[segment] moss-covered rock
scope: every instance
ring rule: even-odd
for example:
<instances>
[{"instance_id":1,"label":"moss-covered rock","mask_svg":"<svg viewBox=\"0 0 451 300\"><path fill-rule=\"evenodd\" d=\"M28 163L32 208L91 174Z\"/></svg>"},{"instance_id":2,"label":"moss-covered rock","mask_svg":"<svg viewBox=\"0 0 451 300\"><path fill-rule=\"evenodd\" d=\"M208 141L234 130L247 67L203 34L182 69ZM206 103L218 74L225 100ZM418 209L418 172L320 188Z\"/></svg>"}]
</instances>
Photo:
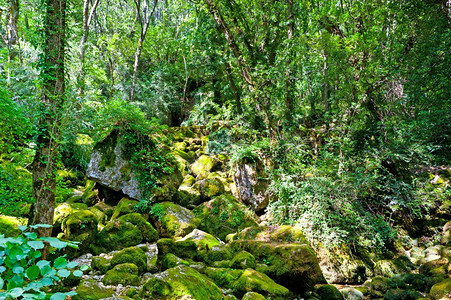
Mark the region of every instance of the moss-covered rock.
<instances>
[{"instance_id":1,"label":"moss-covered rock","mask_svg":"<svg viewBox=\"0 0 451 300\"><path fill-rule=\"evenodd\" d=\"M94 270L98 270L101 274L105 274L111 267L111 259L109 259L103 256L95 256L92 258L91 265L92 269Z\"/></svg>"},{"instance_id":2,"label":"moss-covered rock","mask_svg":"<svg viewBox=\"0 0 451 300\"><path fill-rule=\"evenodd\" d=\"M244 270L226 268L212 267L207 267L205 270L205 275L206 275L215 282L218 286L223 288L230 289L232 283L239 279L242 274L243 274Z\"/></svg>"},{"instance_id":3,"label":"moss-covered rock","mask_svg":"<svg viewBox=\"0 0 451 300\"><path fill-rule=\"evenodd\" d=\"M254 226L246 228L241 231L232 237L231 240L253 240L265 242L292 243L298 243L307 244L308 242L300 228L296 226L283 225L279 226L275 225L273 226Z\"/></svg>"},{"instance_id":4,"label":"moss-covered rock","mask_svg":"<svg viewBox=\"0 0 451 300\"><path fill-rule=\"evenodd\" d=\"M135 211L134 209L135 205L139 203L138 201L134 200L125 197L121 199L115 209L113 214L111 218L111 220L113 220L119 217L119 216L131 213L134 213Z\"/></svg>"},{"instance_id":5,"label":"moss-covered rock","mask_svg":"<svg viewBox=\"0 0 451 300\"><path fill-rule=\"evenodd\" d=\"M145 283L140 292L139 295L142 299L160 299L164 300L169 299L222 299L222 292L208 277L187 266L180 265L153 276Z\"/></svg>"},{"instance_id":6,"label":"moss-covered rock","mask_svg":"<svg viewBox=\"0 0 451 300\"><path fill-rule=\"evenodd\" d=\"M189 262L178 257L171 253L169 253L165 255L162 261L162 265L164 269L169 269L175 267L179 265L189 265Z\"/></svg>"},{"instance_id":7,"label":"moss-covered rock","mask_svg":"<svg viewBox=\"0 0 451 300\"><path fill-rule=\"evenodd\" d=\"M248 292L243 296L242 300L265 300L266 298L262 295L258 293L254 292Z\"/></svg>"},{"instance_id":8,"label":"moss-covered rock","mask_svg":"<svg viewBox=\"0 0 451 300\"><path fill-rule=\"evenodd\" d=\"M423 297L423 295L417 291L410 289L405 290L403 289L389 289L384 295L384 300L394 300L413 299L419 299Z\"/></svg>"},{"instance_id":9,"label":"moss-covered rock","mask_svg":"<svg viewBox=\"0 0 451 300\"><path fill-rule=\"evenodd\" d=\"M322 300L344 300L344 298L340 291L334 286L329 284L327 284L319 287L316 292L320 296Z\"/></svg>"},{"instance_id":10,"label":"moss-covered rock","mask_svg":"<svg viewBox=\"0 0 451 300\"><path fill-rule=\"evenodd\" d=\"M183 180L179 188L179 189L183 189L188 187L192 187L195 182L196 182L195 178L191 175L186 175Z\"/></svg>"},{"instance_id":11,"label":"moss-covered rock","mask_svg":"<svg viewBox=\"0 0 451 300\"><path fill-rule=\"evenodd\" d=\"M127 247L138 245L144 241L149 242L155 242L158 238L158 232L153 228L151 224L144 219L140 214L134 213L127 214L109 222L106 225L96 238L95 242L91 246L93 253L97 255L101 253L117 250Z\"/></svg>"},{"instance_id":12,"label":"moss-covered rock","mask_svg":"<svg viewBox=\"0 0 451 300\"><path fill-rule=\"evenodd\" d=\"M162 237L182 237L186 235L195 229L199 225L200 221L191 211L179 205L175 204L171 202L164 202L156 204L161 206L162 216L155 220L154 223L158 231Z\"/></svg>"},{"instance_id":13,"label":"moss-covered rock","mask_svg":"<svg viewBox=\"0 0 451 300\"><path fill-rule=\"evenodd\" d=\"M131 214L124 215L119 218L121 221L128 222L132 224L137 227L140 231L144 241L147 242L152 243L157 241L159 237L156 229L139 214L137 213L129 213Z\"/></svg>"},{"instance_id":14,"label":"moss-covered rock","mask_svg":"<svg viewBox=\"0 0 451 300\"><path fill-rule=\"evenodd\" d=\"M447 246L451 246L451 221L449 222L447 222L443 228L443 235L441 239L441 244Z\"/></svg>"},{"instance_id":15,"label":"moss-covered rock","mask_svg":"<svg viewBox=\"0 0 451 300\"><path fill-rule=\"evenodd\" d=\"M257 226L256 220L257 218L255 214L251 212L241 203L236 200L233 196L227 195L221 195L213 199L200 205L194 209L194 213L202 220L198 228L219 238L220 240L224 240L227 235L241 230L247 227Z\"/></svg>"},{"instance_id":16,"label":"moss-covered rock","mask_svg":"<svg viewBox=\"0 0 451 300\"><path fill-rule=\"evenodd\" d=\"M201 180L195 183L193 186L194 189L199 191L201 196L201 199L205 200L206 199L210 199L215 196L217 196L224 193L225 190L223 182L218 178L216 177L212 177L214 178L209 178Z\"/></svg>"},{"instance_id":17,"label":"moss-covered rock","mask_svg":"<svg viewBox=\"0 0 451 300\"><path fill-rule=\"evenodd\" d=\"M9 216L0 215L0 234L4 234L6 238L7 237L11 237L19 235L22 231L18 229L19 226L27 224L27 220L23 218L21 218Z\"/></svg>"},{"instance_id":18,"label":"moss-covered rock","mask_svg":"<svg viewBox=\"0 0 451 300\"><path fill-rule=\"evenodd\" d=\"M86 204L82 203L61 203L56 206L54 212L54 217L53 222L54 228L53 230L57 232L61 227L62 221L66 218L71 214L76 211L84 210L88 210L88 206Z\"/></svg>"},{"instance_id":19,"label":"moss-covered rock","mask_svg":"<svg viewBox=\"0 0 451 300\"><path fill-rule=\"evenodd\" d=\"M83 203L89 206L91 206L98 202L99 200L98 194L98 190L93 188L96 186L94 181L88 179L86 182L85 186L83 189L83 194L81 195L81 199Z\"/></svg>"},{"instance_id":20,"label":"moss-covered rock","mask_svg":"<svg viewBox=\"0 0 451 300\"><path fill-rule=\"evenodd\" d=\"M173 198L173 202L184 207L190 208L194 208L202 202L202 200L200 192L196 189L192 187L185 187L184 189L180 188L174 196Z\"/></svg>"},{"instance_id":21,"label":"moss-covered rock","mask_svg":"<svg viewBox=\"0 0 451 300\"><path fill-rule=\"evenodd\" d=\"M138 267L132 263L124 263L117 265L112 269L107 272L101 281L106 285L116 285L120 284L125 285L139 285L140 279L138 276Z\"/></svg>"},{"instance_id":22,"label":"moss-covered rock","mask_svg":"<svg viewBox=\"0 0 451 300\"><path fill-rule=\"evenodd\" d=\"M194 242L189 240L183 241L179 241L175 242L173 239L167 238L157 240L158 256L160 260L164 258L166 254L171 253L175 254L175 255L184 259L192 259L197 256L197 246Z\"/></svg>"},{"instance_id":23,"label":"moss-covered rock","mask_svg":"<svg viewBox=\"0 0 451 300\"><path fill-rule=\"evenodd\" d=\"M276 283L270 278L266 275L258 272L252 269L246 269L240 277L230 285L234 291L234 293L237 297L241 297L246 293L251 291L259 293L267 297L271 297L271 299L288 299L292 293L286 288Z\"/></svg>"},{"instance_id":24,"label":"moss-covered rock","mask_svg":"<svg viewBox=\"0 0 451 300\"><path fill-rule=\"evenodd\" d=\"M429 296L430 298L434 300L443 299L450 299L451 297L451 278L449 278L444 280L439 283L433 285L430 291Z\"/></svg>"},{"instance_id":25,"label":"moss-covered rock","mask_svg":"<svg viewBox=\"0 0 451 300\"><path fill-rule=\"evenodd\" d=\"M235 256L230 262L229 268L240 269L249 269L247 268L254 269L256 266L256 261L254 256L250 253L246 251L242 251L235 255Z\"/></svg>"},{"instance_id":26,"label":"moss-covered rock","mask_svg":"<svg viewBox=\"0 0 451 300\"><path fill-rule=\"evenodd\" d=\"M102 201L95 204L94 207L98 209L102 212L109 218L111 218L113 214L115 209L113 206L109 205L106 203Z\"/></svg>"},{"instance_id":27,"label":"moss-covered rock","mask_svg":"<svg viewBox=\"0 0 451 300\"><path fill-rule=\"evenodd\" d=\"M115 266L121 264L127 263L131 263L137 266L140 274L147 270L147 259L146 255L142 249L138 247L130 247L128 248L122 249L122 250L114 254L111 260L111 266Z\"/></svg>"},{"instance_id":28,"label":"moss-covered rock","mask_svg":"<svg viewBox=\"0 0 451 300\"><path fill-rule=\"evenodd\" d=\"M374 274L378 276L391 277L396 274L406 273L410 271L413 267L408 259L408 258L403 257L399 257L399 258L392 260L381 260L376 262L374 269Z\"/></svg>"},{"instance_id":29,"label":"moss-covered rock","mask_svg":"<svg viewBox=\"0 0 451 300\"><path fill-rule=\"evenodd\" d=\"M389 288L389 281L387 278L383 277L377 276L365 282L364 285L368 287L368 292L370 296L378 298L382 298Z\"/></svg>"},{"instance_id":30,"label":"moss-covered rock","mask_svg":"<svg viewBox=\"0 0 451 300\"><path fill-rule=\"evenodd\" d=\"M220 246L218 246L214 247L204 255L204 262L211 265L215 262L232 260L231 259L233 258L232 254L225 244Z\"/></svg>"},{"instance_id":31,"label":"moss-covered rock","mask_svg":"<svg viewBox=\"0 0 451 300\"><path fill-rule=\"evenodd\" d=\"M62 225L62 229L64 233L66 239L73 240L75 236L83 233L90 232L97 232L97 227L98 221L96 216L91 211L87 210L78 210L70 214L67 218L63 220Z\"/></svg>"},{"instance_id":32,"label":"moss-covered rock","mask_svg":"<svg viewBox=\"0 0 451 300\"><path fill-rule=\"evenodd\" d=\"M110 297L114 295L114 291L112 289L106 288L99 286L97 282L92 279L86 279L81 282L75 290L78 295L72 296L72 300L98 300Z\"/></svg>"},{"instance_id":33,"label":"moss-covered rock","mask_svg":"<svg viewBox=\"0 0 451 300\"><path fill-rule=\"evenodd\" d=\"M177 241L193 241L197 246L199 251L200 250L210 250L214 247L220 245L220 241L213 236L212 235L200 230L196 229L194 229L194 230L183 238Z\"/></svg>"},{"instance_id":34,"label":"moss-covered rock","mask_svg":"<svg viewBox=\"0 0 451 300\"><path fill-rule=\"evenodd\" d=\"M106 224L106 223L108 219L107 215L101 211L98 207L94 206L93 206L89 208L89 212L90 211L95 215L97 219L99 224Z\"/></svg>"},{"instance_id":35,"label":"moss-covered rock","mask_svg":"<svg viewBox=\"0 0 451 300\"><path fill-rule=\"evenodd\" d=\"M249 240L238 240L232 242L229 247L236 252L245 250L249 252L260 262L267 264L266 273L278 283L288 287L291 291L302 293L311 288L317 283L326 283L318 264L318 259L310 246L303 244L272 243Z\"/></svg>"},{"instance_id":36,"label":"moss-covered rock","mask_svg":"<svg viewBox=\"0 0 451 300\"><path fill-rule=\"evenodd\" d=\"M426 275L437 275L441 274L444 275L447 273L446 269L449 264L449 259L444 257L442 258L431 261L428 262L420 266L419 272Z\"/></svg>"},{"instance_id":37,"label":"moss-covered rock","mask_svg":"<svg viewBox=\"0 0 451 300\"><path fill-rule=\"evenodd\" d=\"M203 179L207 177L209 172L213 169L216 163L215 159L209 156L205 155L201 155L191 166L191 170L195 177L199 179Z\"/></svg>"}]
</instances>

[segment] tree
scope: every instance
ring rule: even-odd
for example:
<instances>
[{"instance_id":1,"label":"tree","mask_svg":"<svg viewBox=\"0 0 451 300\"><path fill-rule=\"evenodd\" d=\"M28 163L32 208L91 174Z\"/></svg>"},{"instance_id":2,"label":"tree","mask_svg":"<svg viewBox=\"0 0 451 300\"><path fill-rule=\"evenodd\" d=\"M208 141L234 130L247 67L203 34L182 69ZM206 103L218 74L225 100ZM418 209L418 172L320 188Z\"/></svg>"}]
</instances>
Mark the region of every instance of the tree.
<instances>
[{"instance_id":1,"label":"tree","mask_svg":"<svg viewBox=\"0 0 451 300\"><path fill-rule=\"evenodd\" d=\"M35 202L29 224L53 224L53 220L55 203L55 192L56 186L54 169L58 151L59 123L59 114L65 98L65 74L64 70L65 36L65 20L66 0L45 0L45 6L46 10L44 27L45 39L41 73L42 85L40 105L41 109L41 117L39 121L39 128L36 146L36 151L32 165L33 183L33 188L32 192ZM51 236L51 228L38 228L38 234L41 236ZM48 253L43 253L44 258Z\"/></svg>"}]
</instances>

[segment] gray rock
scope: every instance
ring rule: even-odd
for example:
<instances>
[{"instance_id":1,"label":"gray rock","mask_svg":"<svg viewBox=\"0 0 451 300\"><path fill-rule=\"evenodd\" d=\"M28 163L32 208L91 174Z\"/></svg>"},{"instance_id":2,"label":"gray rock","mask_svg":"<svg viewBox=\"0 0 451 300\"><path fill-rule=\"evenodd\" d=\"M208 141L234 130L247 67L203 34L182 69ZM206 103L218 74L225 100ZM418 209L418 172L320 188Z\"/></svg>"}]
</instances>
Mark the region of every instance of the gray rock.
<instances>
[{"instance_id":1,"label":"gray rock","mask_svg":"<svg viewBox=\"0 0 451 300\"><path fill-rule=\"evenodd\" d=\"M237 195L240 199L242 201L250 206L255 211L259 211L265 208L269 203L270 195L267 189L269 185L269 180L261 179L266 177L264 171L264 167L261 162L253 164L247 164L245 163L236 165L235 168L234 180L237 190Z\"/></svg>"}]
</instances>

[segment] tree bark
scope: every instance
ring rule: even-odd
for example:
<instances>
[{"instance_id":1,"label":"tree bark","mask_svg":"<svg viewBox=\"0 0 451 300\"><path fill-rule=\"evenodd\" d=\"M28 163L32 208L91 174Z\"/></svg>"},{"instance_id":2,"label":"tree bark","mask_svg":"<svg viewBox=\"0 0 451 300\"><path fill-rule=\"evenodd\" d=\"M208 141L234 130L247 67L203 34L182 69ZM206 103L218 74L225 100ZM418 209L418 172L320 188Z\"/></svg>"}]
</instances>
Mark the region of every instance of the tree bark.
<instances>
[{"instance_id":1,"label":"tree bark","mask_svg":"<svg viewBox=\"0 0 451 300\"><path fill-rule=\"evenodd\" d=\"M57 141L59 134L58 115L63 103L65 90L64 69L65 22L65 18L66 0L46 0L45 30L45 37L43 69L41 73L43 84L41 96L41 102L42 114L39 123L39 134L37 140L36 153L32 165L33 188L32 193L33 197L36 201L33 207L32 215L29 222L30 225L39 224L53 224L53 219L55 203L55 172L54 168L56 155L58 150L58 145ZM37 231L40 236L50 236L52 228L39 228ZM48 247L43 252L44 259L48 254Z\"/></svg>"}]
</instances>

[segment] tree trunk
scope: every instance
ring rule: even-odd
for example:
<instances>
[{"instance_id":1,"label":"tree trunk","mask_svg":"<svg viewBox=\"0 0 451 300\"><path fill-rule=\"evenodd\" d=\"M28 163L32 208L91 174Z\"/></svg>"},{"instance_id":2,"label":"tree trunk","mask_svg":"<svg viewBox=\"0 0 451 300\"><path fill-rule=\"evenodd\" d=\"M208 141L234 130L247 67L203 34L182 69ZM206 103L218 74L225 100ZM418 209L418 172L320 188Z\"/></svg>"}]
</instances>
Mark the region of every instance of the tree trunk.
<instances>
[{"instance_id":1,"label":"tree trunk","mask_svg":"<svg viewBox=\"0 0 451 300\"><path fill-rule=\"evenodd\" d=\"M10 74L11 64L14 59L16 55L16 51L12 47L17 43L18 37L18 30L17 26L19 15L19 4L18 0L9 0L9 13L8 17L7 36L8 59L7 82L9 86L10 80Z\"/></svg>"},{"instance_id":2,"label":"tree trunk","mask_svg":"<svg viewBox=\"0 0 451 300\"><path fill-rule=\"evenodd\" d=\"M58 115L63 103L65 90L64 71L65 18L66 0L46 0L44 60L43 69L41 73L43 84L41 99L42 115L39 124L39 135L37 139L36 153L32 164L33 182L33 186L32 195L36 201L33 207L33 211L29 223L30 225L39 224L53 224L53 219L55 203L55 172L54 168L57 151L57 141L59 134ZM52 228L39 228L37 231L40 236L50 236ZM44 259L48 253L47 247L43 252Z\"/></svg>"}]
</instances>

